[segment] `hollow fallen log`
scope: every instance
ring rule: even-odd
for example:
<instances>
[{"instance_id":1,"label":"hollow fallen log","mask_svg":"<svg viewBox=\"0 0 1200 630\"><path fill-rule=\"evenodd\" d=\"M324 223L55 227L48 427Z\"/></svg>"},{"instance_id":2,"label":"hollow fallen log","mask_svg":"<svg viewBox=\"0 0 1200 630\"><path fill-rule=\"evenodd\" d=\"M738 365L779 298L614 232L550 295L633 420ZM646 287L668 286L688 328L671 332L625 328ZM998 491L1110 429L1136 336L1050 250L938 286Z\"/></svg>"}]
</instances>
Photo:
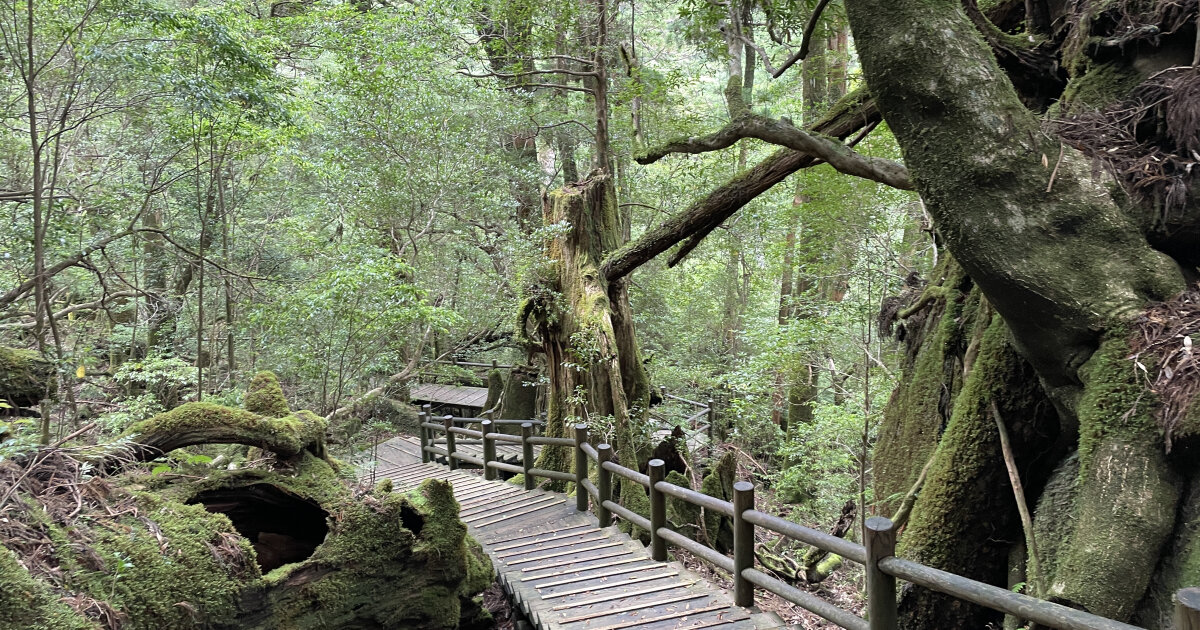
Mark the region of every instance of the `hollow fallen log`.
<instances>
[{"instance_id":1,"label":"hollow fallen log","mask_svg":"<svg viewBox=\"0 0 1200 630\"><path fill-rule=\"evenodd\" d=\"M408 494L393 493L388 480L371 490L346 484L323 452L324 420L308 412L289 412L280 419L211 404L189 404L133 427L126 438L143 442L124 451L154 457L186 443L235 442L270 450L278 456L265 468L218 470L180 462L172 473L132 465L118 475L97 474L94 460L65 449L40 449L0 464L0 629L47 630L98 630L379 628L444 629L478 627L481 610L473 600L492 580L491 564L458 517L458 506L448 483L432 479ZM106 458L121 449L109 444Z\"/></svg>"}]
</instances>

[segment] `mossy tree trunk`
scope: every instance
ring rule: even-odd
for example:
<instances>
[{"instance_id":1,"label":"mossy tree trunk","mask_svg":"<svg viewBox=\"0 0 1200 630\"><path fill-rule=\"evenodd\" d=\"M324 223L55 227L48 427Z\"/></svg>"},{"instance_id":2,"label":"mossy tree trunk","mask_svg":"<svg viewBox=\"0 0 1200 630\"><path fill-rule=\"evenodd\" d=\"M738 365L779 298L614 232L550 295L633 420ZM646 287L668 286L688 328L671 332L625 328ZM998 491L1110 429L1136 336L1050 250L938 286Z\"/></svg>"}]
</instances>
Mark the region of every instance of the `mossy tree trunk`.
<instances>
[{"instance_id":1,"label":"mossy tree trunk","mask_svg":"<svg viewBox=\"0 0 1200 630\"><path fill-rule=\"evenodd\" d=\"M925 321L912 327L922 331L886 416L877 453L877 497L889 497L912 482L929 452L935 457L901 545L902 553L944 568L1003 585L1006 550L1022 540L988 405L994 401L1015 442L1019 468L1033 497L1040 493L1052 467L1070 451L1078 451L1079 470L1066 514L1072 526L1055 529L1054 556L1042 568L1048 595L1106 616L1130 620L1159 566L1163 547L1182 526L1175 517L1182 486L1179 470L1192 471L1195 464L1167 460L1162 434L1152 415L1156 395L1137 379L1128 338L1135 318L1149 302L1171 298L1186 286L1178 262L1154 249L1112 194L1118 183L1077 150L1045 132L1038 115L1028 109L996 57L957 0L847 0L847 10L866 77L942 239L962 271L947 266L927 293ZM978 627L997 616L915 588L905 598L906 628ZM1063 64L1082 74L1089 64Z\"/></svg>"},{"instance_id":2,"label":"mossy tree trunk","mask_svg":"<svg viewBox=\"0 0 1200 630\"><path fill-rule=\"evenodd\" d=\"M649 387L636 342L627 291L627 279L608 282L598 269L604 255L620 246L623 233L612 177L597 171L586 180L549 194L544 207L545 225L563 224L570 227L547 243L547 255L553 262L553 276L547 278L543 293L554 297L527 304L527 313L532 316L545 355L549 380L546 433L567 438L570 423L587 422L596 427L611 427L612 435L602 436L613 444L618 462L635 469L642 463L641 446L634 441L633 423L642 419L648 406ZM566 448L545 447L537 466L569 471L573 463ZM627 496L641 488L622 492Z\"/></svg>"}]
</instances>

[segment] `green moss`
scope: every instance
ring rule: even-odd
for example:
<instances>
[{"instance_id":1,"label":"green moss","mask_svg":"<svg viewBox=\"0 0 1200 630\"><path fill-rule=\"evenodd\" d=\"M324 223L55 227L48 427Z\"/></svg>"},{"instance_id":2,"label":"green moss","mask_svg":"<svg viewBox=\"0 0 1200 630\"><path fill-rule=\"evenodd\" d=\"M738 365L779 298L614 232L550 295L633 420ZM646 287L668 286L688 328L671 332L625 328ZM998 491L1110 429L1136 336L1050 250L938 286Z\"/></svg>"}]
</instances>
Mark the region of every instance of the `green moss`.
<instances>
[{"instance_id":1,"label":"green moss","mask_svg":"<svg viewBox=\"0 0 1200 630\"><path fill-rule=\"evenodd\" d=\"M701 511L700 507L684 500L673 497L667 497L666 505L667 509L667 518L674 530L695 539L700 538L699 524L701 519ZM669 483L686 488L691 488L691 484L686 476L676 471L672 471L664 479Z\"/></svg>"},{"instance_id":2,"label":"green moss","mask_svg":"<svg viewBox=\"0 0 1200 630\"><path fill-rule=\"evenodd\" d=\"M33 578L19 562L15 553L5 547L0 547L0 630L98 630L99 626L72 610L42 582Z\"/></svg>"},{"instance_id":3,"label":"green moss","mask_svg":"<svg viewBox=\"0 0 1200 630\"><path fill-rule=\"evenodd\" d=\"M1125 358L1131 353L1125 330L1117 328L1107 335L1099 348L1079 372L1085 388L1079 403L1080 443L1079 497L1074 515L1076 525L1069 538L1063 542L1050 594L1084 605L1091 612L1120 620L1128 620L1148 586L1162 547L1172 532L1182 481L1167 463L1161 430L1153 416L1154 399Z\"/></svg>"},{"instance_id":4,"label":"green moss","mask_svg":"<svg viewBox=\"0 0 1200 630\"><path fill-rule=\"evenodd\" d=\"M926 292L936 288L936 296L930 304L923 324L910 332L906 342L920 348L904 368L903 376L885 410L874 455L875 481L875 496L883 499L883 512L895 513L902 498L912 486L937 445L952 408L951 402L958 394L962 386L961 356L969 343L964 333L973 323L980 299L979 290L973 287L965 296L959 287L970 286L961 267L946 256L933 276L939 279Z\"/></svg>"},{"instance_id":5,"label":"green moss","mask_svg":"<svg viewBox=\"0 0 1200 630\"><path fill-rule=\"evenodd\" d=\"M217 626L232 624L236 617L240 591L260 574L249 542L238 535L226 517L207 512L203 506L170 503L148 494L139 494L138 500L143 512L138 516L131 515L119 521L124 527L97 528L96 546L99 556L106 566L97 571L75 571L68 582L130 616L126 629L184 629L206 624ZM215 551L230 545L240 557L231 568L228 556ZM145 527L142 518L154 521L157 530ZM71 553L68 548L59 553Z\"/></svg>"},{"instance_id":6,"label":"green moss","mask_svg":"<svg viewBox=\"0 0 1200 630\"><path fill-rule=\"evenodd\" d=\"M976 363L955 402L954 409L940 442L921 495L913 510L908 530L900 545L904 553L939 568L958 567L974 563L979 551L976 547L977 532L970 531L979 517L976 504L990 499L980 496L984 488L994 488L998 477L1004 475L997 430L989 414L989 403L1003 392L1005 372L1010 372L1018 360L1007 343L1007 329L997 316L983 335ZM995 514L997 521L1007 520L1003 514Z\"/></svg>"},{"instance_id":7,"label":"green moss","mask_svg":"<svg viewBox=\"0 0 1200 630\"><path fill-rule=\"evenodd\" d=\"M1065 89L1059 104L1059 114L1066 115L1085 111L1102 109L1124 98L1144 77L1126 60L1122 59L1092 66L1087 71L1071 80Z\"/></svg>"},{"instance_id":8,"label":"green moss","mask_svg":"<svg viewBox=\"0 0 1200 630\"><path fill-rule=\"evenodd\" d=\"M243 406L246 411L270 418L282 418L289 415L291 411L276 375L269 371L263 371L256 374L251 381L243 402Z\"/></svg>"}]
</instances>

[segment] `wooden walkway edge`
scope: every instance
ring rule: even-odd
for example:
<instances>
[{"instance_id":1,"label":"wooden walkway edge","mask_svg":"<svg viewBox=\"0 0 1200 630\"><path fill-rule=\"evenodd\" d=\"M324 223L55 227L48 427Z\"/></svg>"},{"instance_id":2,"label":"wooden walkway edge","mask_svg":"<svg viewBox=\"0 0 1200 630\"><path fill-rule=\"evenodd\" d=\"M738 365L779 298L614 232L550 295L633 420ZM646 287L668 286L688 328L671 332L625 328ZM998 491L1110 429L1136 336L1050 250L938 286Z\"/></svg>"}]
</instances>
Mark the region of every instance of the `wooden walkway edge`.
<instances>
[{"instance_id":1,"label":"wooden walkway edge","mask_svg":"<svg viewBox=\"0 0 1200 630\"><path fill-rule=\"evenodd\" d=\"M452 471L438 464L422 464L416 439L401 437L378 445L375 479L389 478L398 492L414 488L427 478L445 479L451 483L460 506L460 516L491 559L501 584L534 624L542 630L621 630L627 628L662 630L782 628L786 625L775 615L735 606L731 595L700 578L676 562L655 562L647 548L612 527L600 529L594 516L574 510L574 501L558 493L524 489L504 482L483 480L482 476L463 470Z\"/></svg>"}]
</instances>

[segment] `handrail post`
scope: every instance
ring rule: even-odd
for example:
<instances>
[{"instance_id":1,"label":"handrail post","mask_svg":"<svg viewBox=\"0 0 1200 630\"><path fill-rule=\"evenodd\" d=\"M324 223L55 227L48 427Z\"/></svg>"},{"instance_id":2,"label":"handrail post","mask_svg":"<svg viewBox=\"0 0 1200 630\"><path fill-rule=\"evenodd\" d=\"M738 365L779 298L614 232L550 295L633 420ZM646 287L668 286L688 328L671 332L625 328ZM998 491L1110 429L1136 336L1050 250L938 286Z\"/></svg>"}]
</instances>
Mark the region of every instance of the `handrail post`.
<instances>
[{"instance_id":1,"label":"handrail post","mask_svg":"<svg viewBox=\"0 0 1200 630\"><path fill-rule=\"evenodd\" d=\"M1190 587L1177 591L1175 597L1175 630L1200 630L1200 588Z\"/></svg>"},{"instance_id":2,"label":"handrail post","mask_svg":"<svg viewBox=\"0 0 1200 630\"><path fill-rule=\"evenodd\" d=\"M744 519L744 512L755 509L754 485L746 480L734 483L733 507L734 515L734 597L736 605L744 607L754 606L754 585L744 577L743 571L754 567L754 524Z\"/></svg>"},{"instance_id":3,"label":"handrail post","mask_svg":"<svg viewBox=\"0 0 1200 630\"><path fill-rule=\"evenodd\" d=\"M707 413L708 426L707 430L710 446L713 442L716 419L714 401L712 398L707 399L708 406Z\"/></svg>"},{"instance_id":4,"label":"handrail post","mask_svg":"<svg viewBox=\"0 0 1200 630\"><path fill-rule=\"evenodd\" d=\"M588 511L589 496L583 484L588 477L588 458L582 447L588 440L588 428L586 424L581 423L575 425L575 437L574 462L575 472L576 510L580 512Z\"/></svg>"},{"instance_id":5,"label":"handrail post","mask_svg":"<svg viewBox=\"0 0 1200 630\"><path fill-rule=\"evenodd\" d=\"M870 630L896 630L898 623L895 577L885 573L877 566L880 560L894 555L896 540L894 524L889 518L875 516L867 519L865 523L865 545L867 553L866 576L868 621Z\"/></svg>"},{"instance_id":6,"label":"handrail post","mask_svg":"<svg viewBox=\"0 0 1200 630\"><path fill-rule=\"evenodd\" d=\"M456 451L454 434L451 432L453 415L445 415L443 418L443 424L445 428L446 436L446 446L448 466L452 470L456 470L458 467L457 461L454 456Z\"/></svg>"},{"instance_id":7,"label":"handrail post","mask_svg":"<svg viewBox=\"0 0 1200 630\"><path fill-rule=\"evenodd\" d=\"M612 473L604 468L604 463L611 461L612 451L610 444L597 444L598 476L597 485L598 495L596 511L599 527L604 528L612 525L612 516L610 510L602 504L606 501L612 501Z\"/></svg>"},{"instance_id":8,"label":"handrail post","mask_svg":"<svg viewBox=\"0 0 1200 630\"><path fill-rule=\"evenodd\" d=\"M418 425L421 450L421 457L422 463L429 463L431 458L430 453L426 450L431 441L429 438L428 431L423 425L430 421L424 406L418 414Z\"/></svg>"},{"instance_id":9,"label":"handrail post","mask_svg":"<svg viewBox=\"0 0 1200 630\"><path fill-rule=\"evenodd\" d=\"M494 480L496 476L496 470L489 465L496 459L495 452L495 440L487 436L491 431L493 422L489 419L485 419L481 423L484 472L484 476L485 480Z\"/></svg>"},{"instance_id":10,"label":"handrail post","mask_svg":"<svg viewBox=\"0 0 1200 630\"><path fill-rule=\"evenodd\" d=\"M665 462L660 459L651 459L648 464L650 499L650 519L651 555L653 560L662 562L667 560L666 543L659 533L659 529L666 526L666 510L665 495L655 487L657 483L665 479Z\"/></svg>"},{"instance_id":11,"label":"handrail post","mask_svg":"<svg viewBox=\"0 0 1200 630\"><path fill-rule=\"evenodd\" d=\"M535 481L533 476L530 472L534 464L533 445L529 440L532 436L532 423L528 422L521 423L521 433L523 476L524 486L524 490L533 490L535 486Z\"/></svg>"}]
</instances>

